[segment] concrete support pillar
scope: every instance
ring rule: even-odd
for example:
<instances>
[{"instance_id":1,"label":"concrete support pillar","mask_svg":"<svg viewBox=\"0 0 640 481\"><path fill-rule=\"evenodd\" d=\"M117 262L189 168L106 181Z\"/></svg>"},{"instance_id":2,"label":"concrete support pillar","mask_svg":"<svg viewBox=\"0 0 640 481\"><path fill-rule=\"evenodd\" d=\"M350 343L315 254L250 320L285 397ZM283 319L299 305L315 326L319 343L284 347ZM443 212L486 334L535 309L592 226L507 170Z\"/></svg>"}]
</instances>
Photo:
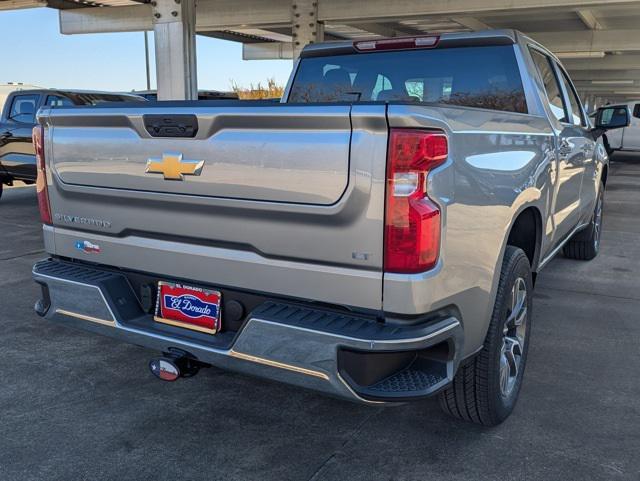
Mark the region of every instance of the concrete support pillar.
<instances>
[{"instance_id":1,"label":"concrete support pillar","mask_svg":"<svg viewBox=\"0 0 640 481\"><path fill-rule=\"evenodd\" d=\"M587 112L591 112L593 109L593 95L588 93L582 93L580 96L584 107Z\"/></svg>"},{"instance_id":2,"label":"concrete support pillar","mask_svg":"<svg viewBox=\"0 0 640 481\"><path fill-rule=\"evenodd\" d=\"M155 47L156 69L158 96L158 100L197 100L197 80L195 30L195 0L153 0L151 3L152 7Z\"/></svg>"},{"instance_id":3,"label":"concrete support pillar","mask_svg":"<svg viewBox=\"0 0 640 481\"><path fill-rule=\"evenodd\" d=\"M323 24L317 21L318 5L318 0L292 0L292 35L293 57L294 61L298 58L301 50L308 44L324 41L324 31Z\"/></svg>"}]
</instances>

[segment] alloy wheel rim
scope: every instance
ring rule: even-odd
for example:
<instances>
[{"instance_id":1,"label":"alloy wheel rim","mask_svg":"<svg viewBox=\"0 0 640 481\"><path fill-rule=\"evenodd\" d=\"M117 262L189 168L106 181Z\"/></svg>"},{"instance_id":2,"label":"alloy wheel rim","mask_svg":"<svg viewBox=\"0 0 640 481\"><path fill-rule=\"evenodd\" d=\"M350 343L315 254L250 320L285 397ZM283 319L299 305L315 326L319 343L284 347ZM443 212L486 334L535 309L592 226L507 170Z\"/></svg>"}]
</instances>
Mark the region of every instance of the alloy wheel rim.
<instances>
[{"instance_id":1,"label":"alloy wheel rim","mask_svg":"<svg viewBox=\"0 0 640 481\"><path fill-rule=\"evenodd\" d=\"M600 239L602 228L603 204L603 200L602 195L599 195L594 216L594 245L596 250L599 250Z\"/></svg>"},{"instance_id":2,"label":"alloy wheel rim","mask_svg":"<svg viewBox=\"0 0 640 481\"><path fill-rule=\"evenodd\" d=\"M521 368L522 358L524 350L524 344L527 331L526 327L527 313L528 308L527 304L527 289L525 280L519 276L515 281L512 287L510 296L510 303L506 318L503 327L503 336L500 357L500 389L503 397L509 397L513 391Z\"/></svg>"}]
</instances>

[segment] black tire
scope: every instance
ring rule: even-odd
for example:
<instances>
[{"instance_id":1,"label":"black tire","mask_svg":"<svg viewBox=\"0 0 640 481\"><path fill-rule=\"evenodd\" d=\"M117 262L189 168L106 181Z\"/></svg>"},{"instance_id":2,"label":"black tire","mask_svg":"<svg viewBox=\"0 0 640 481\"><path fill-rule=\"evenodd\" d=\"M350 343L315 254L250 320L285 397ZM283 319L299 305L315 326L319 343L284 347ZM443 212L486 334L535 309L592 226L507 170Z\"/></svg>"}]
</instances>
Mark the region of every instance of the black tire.
<instances>
[{"instance_id":1,"label":"black tire","mask_svg":"<svg viewBox=\"0 0 640 481\"><path fill-rule=\"evenodd\" d=\"M531 328L533 283L531 269L528 258L522 250L512 246L507 246L502 265L496 299L490 324L482 350L475 356L460 366L452 384L440 394L440 405L445 412L457 418L486 426L496 426L508 417L514 409L522 383L526 362ZM516 288L526 288L524 300L518 303L517 317L522 318L523 331L512 331L510 327L514 321L512 305ZM520 342L519 357L513 355L514 351L512 340L517 335ZM509 374L508 384L503 384L503 366ZM504 364L505 360L513 360L516 367L514 374L511 363ZM505 354L504 350L507 345L513 348Z\"/></svg>"},{"instance_id":2,"label":"black tire","mask_svg":"<svg viewBox=\"0 0 640 481\"><path fill-rule=\"evenodd\" d=\"M601 181L597 197L595 208L589 225L584 229L576 234L567 242L563 248L563 252L566 258L580 260L591 260L597 256L600 248L600 244L603 221L604 195L605 187Z\"/></svg>"},{"instance_id":3,"label":"black tire","mask_svg":"<svg viewBox=\"0 0 640 481\"><path fill-rule=\"evenodd\" d=\"M0 182L0 199L2 198L3 190L3 184L1 180Z\"/></svg>"}]
</instances>

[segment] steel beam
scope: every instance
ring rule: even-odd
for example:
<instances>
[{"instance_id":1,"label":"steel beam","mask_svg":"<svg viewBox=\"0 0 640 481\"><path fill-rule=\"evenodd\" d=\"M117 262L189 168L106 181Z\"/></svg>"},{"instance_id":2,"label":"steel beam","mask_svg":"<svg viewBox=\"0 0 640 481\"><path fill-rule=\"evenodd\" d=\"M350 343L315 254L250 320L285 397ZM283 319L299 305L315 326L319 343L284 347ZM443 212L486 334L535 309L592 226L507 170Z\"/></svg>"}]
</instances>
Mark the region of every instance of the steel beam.
<instances>
[{"instance_id":1,"label":"steel beam","mask_svg":"<svg viewBox=\"0 0 640 481\"><path fill-rule=\"evenodd\" d=\"M638 30L609 30L546 32L538 32L528 33L528 35L549 49L555 52L616 51L635 51L640 50L640 35L638 35Z\"/></svg>"},{"instance_id":2,"label":"steel beam","mask_svg":"<svg viewBox=\"0 0 640 481\"><path fill-rule=\"evenodd\" d=\"M398 29L392 27L386 24L366 22L367 23L352 23L347 26L355 28L377 35L384 37L394 37L400 35L407 35L407 33Z\"/></svg>"},{"instance_id":3,"label":"steel beam","mask_svg":"<svg viewBox=\"0 0 640 481\"><path fill-rule=\"evenodd\" d=\"M292 40L293 58L297 59L301 51L306 45L323 41L324 37L323 27L318 21L318 0L292 0L291 7L291 19L293 42Z\"/></svg>"},{"instance_id":4,"label":"steel beam","mask_svg":"<svg viewBox=\"0 0 640 481\"><path fill-rule=\"evenodd\" d=\"M467 16L455 16L450 19L461 25L474 31L486 30L491 28L486 24L473 17Z\"/></svg>"},{"instance_id":5,"label":"steel beam","mask_svg":"<svg viewBox=\"0 0 640 481\"><path fill-rule=\"evenodd\" d=\"M291 42L286 43L276 42L269 42L267 43L251 43L243 44L242 49L242 56L243 60L261 60L284 59L293 59L293 46Z\"/></svg>"},{"instance_id":6,"label":"steel beam","mask_svg":"<svg viewBox=\"0 0 640 481\"><path fill-rule=\"evenodd\" d=\"M144 31L153 29L152 8L151 4L142 4L133 6L99 8L91 7L68 10L59 10L60 33L65 34L75 34Z\"/></svg>"},{"instance_id":7,"label":"steel beam","mask_svg":"<svg viewBox=\"0 0 640 481\"><path fill-rule=\"evenodd\" d=\"M159 100L190 100L197 99L197 79L195 33L195 0L155 0L153 7L153 16L158 97Z\"/></svg>"},{"instance_id":8,"label":"steel beam","mask_svg":"<svg viewBox=\"0 0 640 481\"><path fill-rule=\"evenodd\" d=\"M528 9L538 9L547 10L551 8L572 9L591 8L609 6L612 2L605 0L525 0L521 1L505 0L432 0L428 1L414 0L376 0L356 1L334 0L320 0L318 8L320 21L337 23L342 22L389 19L404 19L408 17L414 17L436 15L473 15L477 13L487 13L503 11L520 11ZM621 5L628 4L638 4L638 0L616 0L615 4Z\"/></svg>"},{"instance_id":9,"label":"steel beam","mask_svg":"<svg viewBox=\"0 0 640 481\"><path fill-rule=\"evenodd\" d=\"M596 85L586 82L577 82L573 84L579 91L590 92L610 92L616 90L640 90L640 83L634 83L623 85L616 85L612 84L602 85Z\"/></svg>"},{"instance_id":10,"label":"steel beam","mask_svg":"<svg viewBox=\"0 0 640 481\"><path fill-rule=\"evenodd\" d=\"M260 37L264 39L272 40L278 42L292 42L293 37L291 35L280 33L265 29L255 28L235 28L233 31L241 34L248 35L255 37Z\"/></svg>"},{"instance_id":11,"label":"steel beam","mask_svg":"<svg viewBox=\"0 0 640 481\"><path fill-rule=\"evenodd\" d=\"M407 25L381 22L382 23L362 22L352 22L347 25L367 32L385 37L420 35L424 35L423 31Z\"/></svg>"},{"instance_id":12,"label":"steel beam","mask_svg":"<svg viewBox=\"0 0 640 481\"><path fill-rule=\"evenodd\" d=\"M576 12L578 16L588 29L593 30L601 30L602 26L592 11L584 9L585 10L577 10Z\"/></svg>"},{"instance_id":13,"label":"steel beam","mask_svg":"<svg viewBox=\"0 0 640 481\"><path fill-rule=\"evenodd\" d=\"M635 69L623 70L578 70L574 71L568 68L568 70L573 81L590 81L594 80L596 81L619 80L623 81L630 80L640 80L640 64Z\"/></svg>"},{"instance_id":14,"label":"steel beam","mask_svg":"<svg viewBox=\"0 0 640 481\"><path fill-rule=\"evenodd\" d=\"M197 6L197 13L196 30L201 31L206 31L232 29L236 27L246 28L253 26L264 28L279 26L291 26L291 0L199 0Z\"/></svg>"},{"instance_id":15,"label":"steel beam","mask_svg":"<svg viewBox=\"0 0 640 481\"><path fill-rule=\"evenodd\" d=\"M557 9L561 10L594 8L612 5L640 5L639 0L616 0L612 2L605 0L526 0L518 2L511 0L477 0L473 2L466 0L432 0L428 2L419 0L373 0L359 1L337 0L317 0L318 22L350 24L352 23L394 21L429 16L472 17L476 14L498 12L516 12L531 9ZM267 28L277 26L287 26L291 24L291 0L199 0L196 27L197 31L208 31L254 27ZM87 8L72 11L61 11L61 30L65 33L95 33L123 30L114 26L110 20L114 17L129 24L129 29L152 29L143 8L149 8L149 4L132 7ZM75 24L74 31L64 31L70 29L69 23ZM110 13L100 11L109 9Z\"/></svg>"},{"instance_id":16,"label":"steel beam","mask_svg":"<svg viewBox=\"0 0 640 481\"><path fill-rule=\"evenodd\" d=\"M570 71L583 70L617 70L636 69L640 68L640 54L625 54L623 55L608 55L602 58L594 59L566 59L562 60L563 65Z\"/></svg>"},{"instance_id":17,"label":"steel beam","mask_svg":"<svg viewBox=\"0 0 640 481\"><path fill-rule=\"evenodd\" d=\"M596 87L576 87L581 91L586 94L593 94L606 96L606 95L615 93L618 95L628 95L633 96L640 92L640 86L618 86L604 87L600 86Z\"/></svg>"},{"instance_id":18,"label":"steel beam","mask_svg":"<svg viewBox=\"0 0 640 481\"><path fill-rule=\"evenodd\" d=\"M267 2L260 0L200 0L197 5L196 31L211 31L238 28L286 26L291 26L291 0L271 0ZM61 34L72 34L100 33L149 30L153 29L151 3L132 6L100 8L92 7L70 10L59 10Z\"/></svg>"}]
</instances>

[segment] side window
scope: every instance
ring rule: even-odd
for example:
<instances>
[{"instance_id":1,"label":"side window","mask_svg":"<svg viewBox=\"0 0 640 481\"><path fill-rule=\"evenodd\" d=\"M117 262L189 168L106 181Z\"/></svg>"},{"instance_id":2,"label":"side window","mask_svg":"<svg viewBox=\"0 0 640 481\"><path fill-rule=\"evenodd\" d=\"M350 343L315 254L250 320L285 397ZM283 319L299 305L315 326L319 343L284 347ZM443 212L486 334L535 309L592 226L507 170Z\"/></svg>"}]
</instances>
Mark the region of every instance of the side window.
<instances>
[{"instance_id":1,"label":"side window","mask_svg":"<svg viewBox=\"0 0 640 481\"><path fill-rule=\"evenodd\" d=\"M637 118L640 118L640 104L635 104L633 112L633 116Z\"/></svg>"},{"instance_id":2,"label":"side window","mask_svg":"<svg viewBox=\"0 0 640 481\"><path fill-rule=\"evenodd\" d=\"M581 105L577 95L574 89L565 72L561 68L560 70L562 73L562 80L566 89L571 107L572 124L586 126L586 123L582 115Z\"/></svg>"},{"instance_id":3,"label":"side window","mask_svg":"<svg viewBox=\"0 0 640 481\"><path fill-rule=\"evenodd\" d=\"M18 95L14 97L9 114L9 119L17 122L26 123L35 123L35 119L36 107L38 103L39 97L38 95Z\"/></svg>"},{"instance_id":4,"label":"side window","mask_svg":"<svg viewBox=\"0 0 640 481\"><path fill-rule=\"evenodd\" d=\"M72 106L74 105L72 101L67 98L53 95L49 95L46 100L45 105L51 107Z\"/></svg>"},{"instance_id":5,"label":"side window","mask_svg":"<svg viewBox=\"0 0 640 481\"><path fill-rule=\"evenodd\" d=\"M554 116L561 122L568 122L568 117L561 92L559 84L551 64L551 60L544 54L532 48L530 51L533 60L544 84L550 108Z\"/></svg>"}]
</instances>

